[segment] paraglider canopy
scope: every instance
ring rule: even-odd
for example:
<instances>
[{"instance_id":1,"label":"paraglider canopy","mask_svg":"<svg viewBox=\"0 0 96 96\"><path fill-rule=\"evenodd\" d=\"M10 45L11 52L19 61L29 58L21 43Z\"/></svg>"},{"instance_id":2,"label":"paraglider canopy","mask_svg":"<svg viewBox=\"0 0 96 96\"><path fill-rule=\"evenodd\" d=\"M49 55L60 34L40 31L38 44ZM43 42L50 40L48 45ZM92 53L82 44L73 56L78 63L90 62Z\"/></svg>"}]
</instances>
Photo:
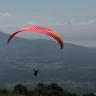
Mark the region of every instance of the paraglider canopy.
<instances>
[{"instance_id":1,"label":"paraglider canopy","mask_svg":"<svg viewBox=\"0 0 96 96\"><path fill-rule=\"evenodd\" d=\"M62 50L64 48L64 44L62 38L58 35L60 34L58 34L52 30L41 26L27 26L23 27L18 30L9 36L8 40L8 44L10 41L16 34L24 31L37 32L41 33L46 34L52 37L56 40L57 40Z\"/></svg>"}]
</instances>

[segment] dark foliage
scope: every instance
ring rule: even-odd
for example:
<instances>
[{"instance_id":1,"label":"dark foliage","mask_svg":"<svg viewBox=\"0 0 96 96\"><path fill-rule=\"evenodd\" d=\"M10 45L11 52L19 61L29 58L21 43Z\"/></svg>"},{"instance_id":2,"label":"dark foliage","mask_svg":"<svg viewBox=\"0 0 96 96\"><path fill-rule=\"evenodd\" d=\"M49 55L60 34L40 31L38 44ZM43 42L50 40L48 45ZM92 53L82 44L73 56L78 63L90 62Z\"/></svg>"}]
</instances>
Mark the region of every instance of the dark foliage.
<instances>
[{"instance_id":1,"label":"dark foliage","mask_svg":"<svg viewBox=\"0 0 96 96\"><path fill-rule=\"evenodd\" d=\"M69 92L65 90L61 87L56 84L58 83L51 83L47 85L46 83L46 85L42 83L38 83L36 88L31 90L28 90L26 86L21 84L16 84L18 85L14 86L14 88L12 92L7 91L9 90L4 89L0 90L0 96L77 96L77 94L75 93ZM82 96L96 96L94 93L85 93L87 94L83 94Z\"/></svg>"}]
</instances>

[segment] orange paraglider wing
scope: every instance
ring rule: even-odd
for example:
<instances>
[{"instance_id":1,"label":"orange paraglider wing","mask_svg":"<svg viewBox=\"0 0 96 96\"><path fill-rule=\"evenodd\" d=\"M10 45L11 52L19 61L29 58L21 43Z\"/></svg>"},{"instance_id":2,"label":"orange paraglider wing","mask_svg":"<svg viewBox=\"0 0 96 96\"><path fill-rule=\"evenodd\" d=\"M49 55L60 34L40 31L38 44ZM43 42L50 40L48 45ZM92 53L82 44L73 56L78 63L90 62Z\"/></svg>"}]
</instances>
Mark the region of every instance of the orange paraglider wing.
<instances>
[{"instance_id":1,"label":"orange paraglider wing","mask_svg":"<svg viewBox=\"0 0 96 96\"><path fill-rule=\"evenodd\" d=\"M8 40L8 44L14 36L18 33L25 31L37 32L41 33L46 34L52 37L56 40L57 40L59 44L61 47L62 50L64 46L64 44L62 38L58 35L60 34L58 34L52 30L50 29L39 26L26 26L22 28L21 28L9 36Z\"/></svg>"}]
</instances>

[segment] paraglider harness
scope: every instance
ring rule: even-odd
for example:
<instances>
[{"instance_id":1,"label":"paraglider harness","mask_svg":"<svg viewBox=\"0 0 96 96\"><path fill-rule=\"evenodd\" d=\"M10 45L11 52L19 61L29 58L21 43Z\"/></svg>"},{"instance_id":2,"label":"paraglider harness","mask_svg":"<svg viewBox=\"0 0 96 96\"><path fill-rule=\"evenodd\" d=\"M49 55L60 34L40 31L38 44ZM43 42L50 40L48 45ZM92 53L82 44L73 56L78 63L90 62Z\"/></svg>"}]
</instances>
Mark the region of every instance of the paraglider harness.
<instances>
[{"instance_id":1,"label":"paraglider harness","mask_svg":"<svg viewBox=\"0 0 96 96\"><path fill-rule=\"evenodd\" d=\"M40 70L35 70L33 67L34 73L34 75L37 76L37 75L39 71Z\"/></svg>"}]
</instances>

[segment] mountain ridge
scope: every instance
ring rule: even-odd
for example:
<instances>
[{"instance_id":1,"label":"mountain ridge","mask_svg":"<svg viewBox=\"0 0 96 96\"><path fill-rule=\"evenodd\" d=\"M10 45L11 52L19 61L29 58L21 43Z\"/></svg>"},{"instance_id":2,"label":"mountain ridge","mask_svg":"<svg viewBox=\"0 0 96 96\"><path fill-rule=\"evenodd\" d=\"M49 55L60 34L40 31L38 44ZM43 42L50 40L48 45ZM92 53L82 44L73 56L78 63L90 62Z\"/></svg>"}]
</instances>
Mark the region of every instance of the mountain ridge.
<instances>
[{"instance_id":1,"label":"mountain ridge","mask_svg":"<svg viewBox=\"0 0 96 96\"><path fill-rule=\"evenodd\" d=\"M44 40L46 39L41 40L41 39L34 40L30 40L17 37L14 37L10 43L8 44L7 45L7 40L9 36L9 34L6 35L5 33L0 33L0 75L3 78L0 78L0 81L1 87L7 86L9 89L8 85L13 84L15 84L19 82L23 82L25 83L31 80L33 81L37 81L35 83L40 81L45 82L50 81L54 82L54 81L58 82L62 85L66 84L63 82L70 82L65 86L69 86L68 88L71 86L74 90L74 83L72 86L69 84L72 80L72 82L76 82L76 86L82 83L77 83L80 82L96 82L95 74L96 72L96 50L92 48L80 46L78 45L68 43L64 43L64 49L60 49L58 42L50 40ZM40 70L39 74L37 78L34 78L33 73L33 67L39 68ZM92 90L96 90L92 87L93 89L87 89L91 91ZM81 85L77 88L81 88L82 87Z\"/></svg>"}]
</instances>

